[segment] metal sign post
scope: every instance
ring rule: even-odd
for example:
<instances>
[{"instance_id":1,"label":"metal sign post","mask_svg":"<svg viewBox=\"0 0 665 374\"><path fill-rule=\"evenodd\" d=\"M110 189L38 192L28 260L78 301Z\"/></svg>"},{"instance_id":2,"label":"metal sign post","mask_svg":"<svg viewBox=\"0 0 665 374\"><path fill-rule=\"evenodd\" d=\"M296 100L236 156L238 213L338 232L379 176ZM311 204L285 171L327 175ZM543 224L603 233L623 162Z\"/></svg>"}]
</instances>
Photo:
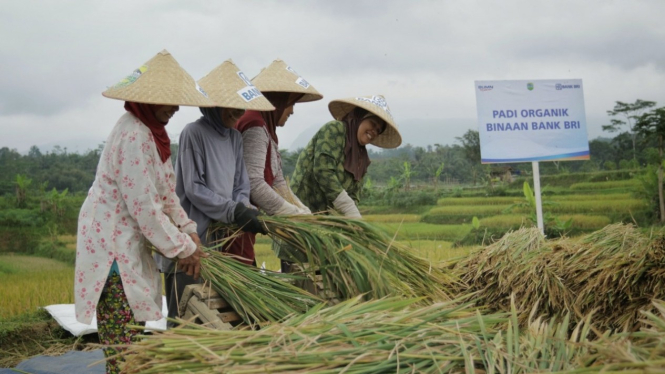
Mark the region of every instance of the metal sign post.
<instances>
[{"instance_id":1,"label":"metal sign post","mask_svg":"<svg viewBox=\"0 0 665 374\"><path fill-rule=\"evenodd\" d=\"M539 163L538 161L533 161L532 166L534 182L534 190L536 205L537 226L542 234L544 235L544 231L543 214L542 207L541 188L540 184Z\"/></svg>"}]
</instances>

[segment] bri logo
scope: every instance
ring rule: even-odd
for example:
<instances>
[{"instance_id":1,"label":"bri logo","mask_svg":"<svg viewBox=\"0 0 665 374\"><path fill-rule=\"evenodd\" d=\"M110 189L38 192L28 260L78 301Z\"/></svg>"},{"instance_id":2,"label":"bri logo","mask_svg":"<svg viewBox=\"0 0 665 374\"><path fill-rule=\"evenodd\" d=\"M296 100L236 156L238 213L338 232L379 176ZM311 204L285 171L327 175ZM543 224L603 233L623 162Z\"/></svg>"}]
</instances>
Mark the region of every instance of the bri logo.
<instances>
[{"instance_id":1,"label":"bri logo","mask_svg":"<svg viewBox=\"0 0 665 374\"><path fill-rule=\"evenodd\" d=\"M478 88L481 91L489 91L493 89L493 86L491 85L484 85L486 86L479 85Z\"/></svg>"},{"instance_id":2,"label":"bri logo","mask_svg":"<svg viewBox=\"0 0 665 374\"><path fill-rule=\"evenodd\" d=\"M571 89L579 89L581 85L563 84L558 83L554 85L556 90Z\"/></svg>"}]
</instances>

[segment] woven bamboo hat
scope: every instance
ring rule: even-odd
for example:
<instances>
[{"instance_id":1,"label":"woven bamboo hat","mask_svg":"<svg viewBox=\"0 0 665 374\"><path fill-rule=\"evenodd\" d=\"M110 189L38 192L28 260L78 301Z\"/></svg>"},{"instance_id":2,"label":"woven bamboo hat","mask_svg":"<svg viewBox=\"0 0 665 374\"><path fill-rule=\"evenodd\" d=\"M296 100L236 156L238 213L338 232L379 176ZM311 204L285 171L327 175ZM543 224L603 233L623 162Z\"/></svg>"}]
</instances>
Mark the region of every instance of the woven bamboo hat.
<instances>
[{"instance_id":1,"label":"woven bamboo hat","mask_svg":"<svg viewBox=\"0 0 665 374\"><path fill-rule=\"evenodd\" d=\"M271 111L276 109L252 83L249 79L231 60L227 60L213 70L204 77L198 81L199 86L206 92L211 100L219 107L232 108L261 111Z\"/></svg>"},{"instance_id":2,"label":"woven bamboo hat","mask_svg":"<svg viewBox=\"0 0 665 374\"><path fill-rule=\"evenodd\" d=\"M207 93L200 88L194 80L178 63L167 50L163 50L128 76L102 93L106 97L121 100L141 103L184 106L211 107L217 106L208 97Z\"/></svg>"},{"instance_id":3,"label":"woven bamboo hat","mask_svg":"<svg viewBox=\"0 0 665 374\"><path fill-rule=\"evenodd\" d=\"M341 120L356 107L362 108L374 114L386 122L387 126L383 133L374 139L370 144L383 148L396 148L403 142L397 125L394 121L390 110L384 97L380 95L373 96L357 97L335 100L331 101L328 106L330 112L335 119Z\"/></svg>"},{"instance_id":4,"label":"woven bamboo hat","mask_svg":"<svg viewBox=\"0 0 665 374\"><path fill-rule=\"evenodd\" d=\"M294 69L287 65L284 61L277 59L271 63L268 67L264 68L257 76L252 79L253 84L262 92L278 92L301 93L305 95L297 102L306 102L319 100L324 97L307 81L297 73Z\"/></svg>"}]
</instances>

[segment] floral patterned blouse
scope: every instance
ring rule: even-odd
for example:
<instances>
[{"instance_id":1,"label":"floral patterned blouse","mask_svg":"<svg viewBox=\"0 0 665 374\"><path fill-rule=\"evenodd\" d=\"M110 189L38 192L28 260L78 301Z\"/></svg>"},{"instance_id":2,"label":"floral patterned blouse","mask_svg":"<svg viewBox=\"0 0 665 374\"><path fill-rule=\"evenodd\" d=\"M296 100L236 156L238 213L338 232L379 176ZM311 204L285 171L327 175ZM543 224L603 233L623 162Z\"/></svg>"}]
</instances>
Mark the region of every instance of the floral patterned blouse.
<instances>
[{"instance_id":1,"label":"floral patterned blouse","mask_svg":"<svg viewBox=\"0 0 665 374\"><path fill-rule=\"evenodd\" d=\"M362 186L362 181L355 181L354 176L344 169L345 156L344 151L346 140L346 127L342 121L332 121L325 124L310 141L305 149L299 155L290 185L295 195L314 213L328 210L333 208L333 202L343 190L358 204L359 196Z\"/></svg>"},{"instance_id":2,"label":"floral patterned blouse","mask_svg":"<svg viewBox=\"0 0 665 374\"><path fill-rule=\"evenodd\" d=\"M79 322L89 324L95 315L98 301L113 262L116 261L129 303L137 321L161 320L161 278L147 245L148 241L168 258L184 258L196 251L196 246L188 234L196 232L196 224L188 218L175 193L175 176L170 160L162 163L150 130L128 111L118 121L107 140L97 168L96 177L80 212L78 226L75 278L75 299L76 317Z\"/></svg>"}]
</instances>

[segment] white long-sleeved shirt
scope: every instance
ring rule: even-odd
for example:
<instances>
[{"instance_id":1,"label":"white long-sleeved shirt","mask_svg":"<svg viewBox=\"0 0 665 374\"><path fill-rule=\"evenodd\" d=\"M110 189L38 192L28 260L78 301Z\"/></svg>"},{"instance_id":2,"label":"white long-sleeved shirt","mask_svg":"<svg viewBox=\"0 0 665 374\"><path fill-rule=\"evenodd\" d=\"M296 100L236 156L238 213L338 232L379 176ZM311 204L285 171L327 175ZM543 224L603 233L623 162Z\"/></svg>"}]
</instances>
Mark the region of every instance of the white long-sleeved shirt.
<instances>
[{"instance_id":1,"label":"white long-sleeved shirt","mask_svg":"<svg viewBox=\"0 0 665 374\"><path fill-rule=\"evenodd\" d=\"M128 111L119 119L107 140L99 162L95 180L81 209L78 224L77 249L75 277L75 301L76 317L79 322L89 324L96 313L97 304L113 261L117 262L127 299L137 321L161 320L161 278L147 245L148 241L168 258L184 258L190 256L197 248L188 234L196 232L196 223L188 218L181 206L175 193L175 179L171 161L161 162L151 131Z\"/></svg>"}]
</instances>

